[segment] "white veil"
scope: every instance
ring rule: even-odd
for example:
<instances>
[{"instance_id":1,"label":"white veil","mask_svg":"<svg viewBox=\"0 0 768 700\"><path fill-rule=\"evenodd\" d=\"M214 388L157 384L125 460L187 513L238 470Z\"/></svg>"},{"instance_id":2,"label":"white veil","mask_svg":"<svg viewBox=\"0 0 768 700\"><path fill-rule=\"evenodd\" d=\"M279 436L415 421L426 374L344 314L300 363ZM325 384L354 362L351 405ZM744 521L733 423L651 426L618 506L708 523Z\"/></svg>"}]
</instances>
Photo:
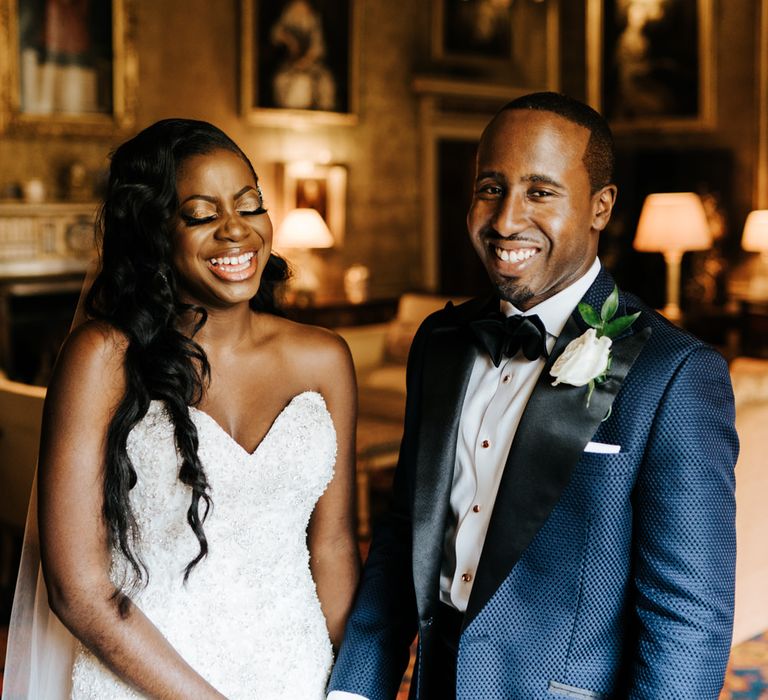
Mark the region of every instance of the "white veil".
<instances>
[{"instance_id":1,"label":"white veil","mask_svg":"<svg viewBox=\"0 0 768 700\"><path fill-rule=\"evenodd\" d=\"M18 577L13 602L3 680L2 700L65 700L70 698L72 669L76 640L50 609L41 567L37 509L37 471L32 485ZM98 260L93 260L87 271L71 328L85 320L84 299L98 271Z\"/></svg>"},{"instance_id":2,"label":"white veil","mask_svg":"<svg viewBox=\"0 0 768 700\"><path fill-rule=\"evenodd\" d=\"M47 594L40 564L40 553L37 517L37 476L34 477L26 523L25 535L10 624L3 682L2 700L64 700L70 697L72 664L76 642L74 638L49 608Z\"/></svg>"}]
</instances>

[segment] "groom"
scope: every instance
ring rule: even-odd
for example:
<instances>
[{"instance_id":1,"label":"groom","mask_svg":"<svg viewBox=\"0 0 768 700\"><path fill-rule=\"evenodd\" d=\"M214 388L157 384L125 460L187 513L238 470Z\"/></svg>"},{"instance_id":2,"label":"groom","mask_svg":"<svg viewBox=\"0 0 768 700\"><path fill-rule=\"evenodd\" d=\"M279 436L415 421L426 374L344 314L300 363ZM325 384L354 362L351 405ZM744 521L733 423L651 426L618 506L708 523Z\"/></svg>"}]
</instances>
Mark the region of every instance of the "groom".
<instances>
[{"instance_id":1,"label":"groom","mask_svg":"<svg viewBox=\"0 0 768 700\"><path fill-rule=\"evenodd\" d=\"M390 515L376 529L357 599L329 686L331 698L394 699L415 633L419 641L410 697L422 700L522 700L556 698L716 700L722 684L731 635L735 555L733 470L738 451L731 386L725 361L713 350L672 325L630 294L612 294L615 283L596 258L599 234L609 221L617 190L612 183L613 143L607 123L590 107L560 94L536 93L511 101L490 121L479 143L474 195L468 216L469 234L498 295L449 307L427 318L417 334L409 358L406 420Z\"/></svg>"}]
</instances>

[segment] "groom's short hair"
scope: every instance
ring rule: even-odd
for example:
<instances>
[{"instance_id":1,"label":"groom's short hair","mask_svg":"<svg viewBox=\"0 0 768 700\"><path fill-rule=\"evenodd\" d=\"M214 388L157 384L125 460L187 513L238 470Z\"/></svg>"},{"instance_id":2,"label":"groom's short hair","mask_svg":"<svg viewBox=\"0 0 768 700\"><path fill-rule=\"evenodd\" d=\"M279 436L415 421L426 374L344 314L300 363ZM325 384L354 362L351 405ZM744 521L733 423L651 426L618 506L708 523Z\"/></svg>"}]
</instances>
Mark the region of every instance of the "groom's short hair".
<instances>
[{"instance_id":1,"label":"groom's short hair","mask_svg":"<svg viewBox=\"0 0 768 700\"><path fill-rule=\"evenodd\" d=\"M528 110L547 111L557 114L570 121L588 129L591 134L585 151L583 160L589 176L592 193L613 182L613 173L615 161L615 148L612 133L606 119L592 108L582 102L564 94L552 92L536 92L519 97L504 105L497 114L509 110Z\"/></svg>"}]
</instances>

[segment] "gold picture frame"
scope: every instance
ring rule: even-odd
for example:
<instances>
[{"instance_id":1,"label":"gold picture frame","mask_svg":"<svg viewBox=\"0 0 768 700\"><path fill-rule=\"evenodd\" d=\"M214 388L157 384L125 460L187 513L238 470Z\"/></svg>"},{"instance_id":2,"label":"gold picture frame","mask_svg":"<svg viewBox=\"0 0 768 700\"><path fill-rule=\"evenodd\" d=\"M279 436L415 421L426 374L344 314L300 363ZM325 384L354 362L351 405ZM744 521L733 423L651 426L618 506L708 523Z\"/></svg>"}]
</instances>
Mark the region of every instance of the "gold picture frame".
<instances>
[{"instance_id":1,"label":"gold picture frame","mask_svg":"<svg viewBox=\"0 0 768 700\"><path fill-rule=\"evenodd\" d=\"M715 37L713 29L714 0L678 0L673 3L637 3L633 6L625 0L587 0L587 88L589 103L607 118L616 132L641 131L662 131L671 132L712 130L716 124L716 108Z\"/></svg>"},{"instance_id":2,"label":"gold picture frame","mask_svg":"<svg viewBox=\"0 0 768 700\"><path fill-rule=\"evenodd\" d=\"M282 208L279 214L281 220L294 208L312 208L318 210L328 226L334 239L334 247L343 246L346 230L347 167L340 164L323 164L300 161L277 164L276 181L280 183Z\"/></svg>"},{"instance_id":3,"label":"gold picture frame","mask_svg":"<svg viewBox=\"0 0 768 700\"><path fill-rule=\"evenodd\" d=\"M488 3L481 0L432 0L430 50L432 62L439 71L442 67L473 82L478 80L512 86L526 91L556 89L559 82L559 0L545 0L541 2L508 2Z\"/></svg>"},{"instance_id":4,"label":"gold picture frame","mask_svg":"<svg viewBox=\"0 0 768 700\"><path fill-rule=\"evenodd\" d=\"M768 0L762 0L760 12L759 47L758 80L758 130L758 157L755 198L755 209L768 209Z\"/></svg>"},{"instance_id":5,"label":"gold picture frame","mask_svg":"<svg viewBox=\"0 0 768 700\"><path fill-rule=\"evenodd\" d=\"M315 0L309 5L291 0L241 0L241 53L240 92L241 114L250 123L285 127L297 122L339 125L357 124L358 98L358 46L362 8L362 0Z\"/></svg>"},{"instance_id":6,"label":"gold picture frame","mask_svg":"<svg viewBox=\"0 0 768 700\"><path fill-rule=\"evenodd\" d=\"M25 0L0 0L0 129L13 133L35 135L109 136L134 124L139 64L135 48L135 0L118 0L87 4L80 3L43 5Z\"/></svg>"}]
</instances>

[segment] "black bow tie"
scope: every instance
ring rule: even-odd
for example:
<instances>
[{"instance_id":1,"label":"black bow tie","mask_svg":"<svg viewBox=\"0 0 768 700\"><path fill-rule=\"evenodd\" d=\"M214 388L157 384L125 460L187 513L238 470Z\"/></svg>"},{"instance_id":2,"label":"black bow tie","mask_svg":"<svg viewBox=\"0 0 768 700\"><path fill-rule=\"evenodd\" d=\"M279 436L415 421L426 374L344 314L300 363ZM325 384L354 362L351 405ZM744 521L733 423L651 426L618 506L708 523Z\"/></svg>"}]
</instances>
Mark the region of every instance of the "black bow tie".
<instances>
[{"instance_id":1,"label":"black bow tie","mask_svg":"<svg viewBox=\"0 0 768 700\"><path fill-rule=\"evenodd\" d=\"M481 345L489 354L495 366L499 366L503 355L510 357L514 356L518 350L522 350L523 354L529 361L548 356L546 345L546 330L542 321L537 315L515 315L507 317L503 313L496 311L484 318L472 321L469 325Z\"/></svg>"}]
</instances>

